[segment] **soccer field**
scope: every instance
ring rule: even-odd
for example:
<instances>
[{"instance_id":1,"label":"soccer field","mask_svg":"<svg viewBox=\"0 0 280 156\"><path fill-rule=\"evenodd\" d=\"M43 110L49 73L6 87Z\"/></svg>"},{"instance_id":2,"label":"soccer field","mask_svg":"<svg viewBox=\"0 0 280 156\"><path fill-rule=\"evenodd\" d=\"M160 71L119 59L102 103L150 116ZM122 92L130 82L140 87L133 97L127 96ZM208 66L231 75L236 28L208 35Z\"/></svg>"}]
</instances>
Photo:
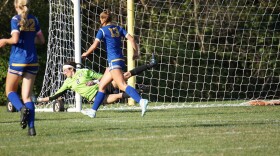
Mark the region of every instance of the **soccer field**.
<instances>
[{"instance_id":1,"label":"soccer field","mask_svg":"<svg viewBox=\"0 0 280 156\"><path fill-rule=\"evenodd\" d=\"M230 107L190 108L155 110L149 110L145 117L140 117L140 110L103 110L99 111L96 118L92 119L80 113L72 113L68 112L56 113L40 112L36 113L36 123L37 137L31 137L27 136L27 130L21 130L19 123L19 113L14 113L6 112L6 107L0 106L0 127L1 131L0 138L0 156L12 155L29 155L51 156L71 155L75 156L80 155L95 155L99 156L122 155L184 155L255 155L279 155L280 147L280 106L252 106Z\"/></svg>"}]
</instances>

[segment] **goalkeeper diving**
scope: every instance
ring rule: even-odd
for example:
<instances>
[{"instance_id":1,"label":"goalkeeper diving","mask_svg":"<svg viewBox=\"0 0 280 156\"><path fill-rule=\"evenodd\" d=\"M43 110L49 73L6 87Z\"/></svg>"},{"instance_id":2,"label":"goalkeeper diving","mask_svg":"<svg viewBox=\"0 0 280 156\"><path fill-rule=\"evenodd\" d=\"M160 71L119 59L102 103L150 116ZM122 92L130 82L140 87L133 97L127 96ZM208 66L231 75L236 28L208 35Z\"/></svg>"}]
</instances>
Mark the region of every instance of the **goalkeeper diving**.
<instances>
[{"instance_id":1,"label":"goalkeeper diving","mask_svg":"<svg viewBox=\"0 0 280 156\"><path fill-rule=\"evenodd\" d=\"M68 62L63 65L63 74L67 77L62 85L55 94L48 97L39 97L36 102L40 103L43 102L48 102L56 99L60 97L68 91L66 90L71 90L76 92L80 94L80 95L88 100L93 102L98 91L99 81L102 77L103 75L92 70L88 69L82 69L76 70L76 63L74 62ZM113 80L110 85L107 86L106 93L106 97L103 102L103 104L109 104L115 102L120 99L127 98L129 98L129 95L124 92L117 93L113 93L113 91L117 89L117 86ZM124 73L123 75L125 79L126 80L135 75L137 75L141 73L146 70L150 69L156 66L157 64L156 62L153 58L149 63L135 68L129 71Z\"/></svg>"}]
</instances>

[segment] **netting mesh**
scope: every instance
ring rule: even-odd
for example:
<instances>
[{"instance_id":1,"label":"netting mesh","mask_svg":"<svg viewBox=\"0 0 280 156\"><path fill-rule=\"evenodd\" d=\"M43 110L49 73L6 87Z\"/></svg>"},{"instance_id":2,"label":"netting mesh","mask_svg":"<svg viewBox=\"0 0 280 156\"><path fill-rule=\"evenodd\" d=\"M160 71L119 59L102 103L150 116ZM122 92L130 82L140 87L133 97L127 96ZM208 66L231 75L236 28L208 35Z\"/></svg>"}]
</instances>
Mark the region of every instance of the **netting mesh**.
<instances>
[{"instance_id":1,"label":"netting mesh","mask_svg":"<svg viewBox=\"0 0 280 156\"><path fill-rule=\"evenodd\" d=\"M136 77L136 83L145 87L146 91L141 95L158 105L175 105L196 102L231 101L255 99L279 99L279 71L280 19L280 9L278 0L263 1L259 0L240 0L236 1L216 0L178 0L174 1L168 0L150 0L146 1L135 1L135 28L135 38L140 47L141 59L136 62L136 66L144 64L151 58L151 54L155 53L159 66ZM73 30L73 6L70 0L50 0L50 23L48 57L48 62L41 96L53 94L63 83L64 78L61 72L61 67L64 61L74 57ZM99 15L104 9L109 9L113 12L115 23L126 28L127 6L126 1L108 0L101 1L97 0L81 0L81 32L82 52L86 51L92 43L100 26ZM82 62L85 67L93 69L98 72L103 73L106 66L106 54L103 43L91 56ZM73 98L73 93L69 93L67 99ZM126 40L123 45L126 54Z\"/></svg>"}]
</instances>

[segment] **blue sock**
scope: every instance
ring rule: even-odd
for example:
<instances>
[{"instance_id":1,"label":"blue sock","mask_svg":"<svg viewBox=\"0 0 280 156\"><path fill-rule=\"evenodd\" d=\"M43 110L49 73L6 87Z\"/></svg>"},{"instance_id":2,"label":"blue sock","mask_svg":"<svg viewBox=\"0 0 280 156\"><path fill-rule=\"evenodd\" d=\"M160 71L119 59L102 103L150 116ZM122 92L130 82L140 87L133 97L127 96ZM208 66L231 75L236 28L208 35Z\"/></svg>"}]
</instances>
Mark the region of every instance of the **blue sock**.
<instances>
[{"instance_id":1,"label":"blue sock","mask_svg":"<svg viewBox=\"0 0 280 156\"><path fill-rule=\"evenodd\" d=\"M30 109L29 110L29 115L28 124L29 128L33 128L34 127L35 115L35 106L33 102L28 102L26 103L25 104L26 108Z\"/></svg>"},{"instance_id":2,"label":"blue sock","mask_svg":"<svg viewBox=\"0 0 280 156\"><path fill-rule=\"evenodd\" d=\"M99 107L102 103L105 97L105 93L98 91L97 95L96 96L94 102L94 106L93 104L92 109L97 111Z\"/></svg>"},{"instance_id":3,"label":"blue sock","mask_svg":"<svg viewBox=\"0 0 280 156\"><path fill-rule=\"evenodd\" d=\"M138 103L140 102L141 98L138 92L132 87L128 85L125 90L126 93L131 97Z\"/></svg>"},{"instance_id":4,"label":"blue sock","mask_svg":"<svg viewBox=\"0 0 280 156\"><path fill-rule=\"evenodd\" d=\"M8 94L8 98L9 100L15 108L19 111L20 111L21 107L22 109L23 104L18 95L16 92L11 92Z\"/></svg>"}]
</instances>

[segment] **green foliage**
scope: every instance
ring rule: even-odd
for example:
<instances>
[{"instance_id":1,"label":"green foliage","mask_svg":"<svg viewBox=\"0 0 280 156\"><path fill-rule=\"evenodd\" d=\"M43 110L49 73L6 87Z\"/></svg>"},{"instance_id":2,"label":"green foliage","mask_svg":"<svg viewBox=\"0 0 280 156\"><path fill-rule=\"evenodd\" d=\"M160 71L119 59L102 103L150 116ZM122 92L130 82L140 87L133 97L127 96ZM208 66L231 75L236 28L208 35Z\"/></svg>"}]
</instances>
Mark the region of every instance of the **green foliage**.
<instances>
[{"instance_id":1,"label":"green foliage","mask_svg":"<svg viewBox=\"0 0 280 156\"><path fill-rule=\"evenodd\" d=\"M160 3L147 2L147 7L137 11L145 13L147 17L142 18L143 14L136 14L137 25L141 25L140 30L136 30L136 34L141 32L142 45L141 50L150 53L153 51L160 57L160 71L155 71L146 77L152 77L152 82L146 82L147 84L152 83L152 90L153 94L151 99L155 99L159 101L194 101L198 100L233 99L243 99L276 95L269 90L277 90L279 81L278 77L279 73L279 39L280 33L274 29L279 30L279 12L278 1L201 1L194 1L185 1L185 3L173 3L169 6L167 1ZM183 96L180 100L179 95ZM160 95L166 95L162 98Z\"/></svg>"},{"instance_id":2,"label":"green foliage","mask_svg":"<svg viewBox=\"0 0 280 156\"><path fill-rule=\"evenodd\" d=\"M1 101L0 105L4 105L5 104L7 100L6 101L6 96L4 92L5 91L5 87L6 75L8 67L8 66L7 62L6 64L8 57L3 55L0 58L0 72L1 70L0 75L0 101Z\"/></svg>"}]
</instances>

